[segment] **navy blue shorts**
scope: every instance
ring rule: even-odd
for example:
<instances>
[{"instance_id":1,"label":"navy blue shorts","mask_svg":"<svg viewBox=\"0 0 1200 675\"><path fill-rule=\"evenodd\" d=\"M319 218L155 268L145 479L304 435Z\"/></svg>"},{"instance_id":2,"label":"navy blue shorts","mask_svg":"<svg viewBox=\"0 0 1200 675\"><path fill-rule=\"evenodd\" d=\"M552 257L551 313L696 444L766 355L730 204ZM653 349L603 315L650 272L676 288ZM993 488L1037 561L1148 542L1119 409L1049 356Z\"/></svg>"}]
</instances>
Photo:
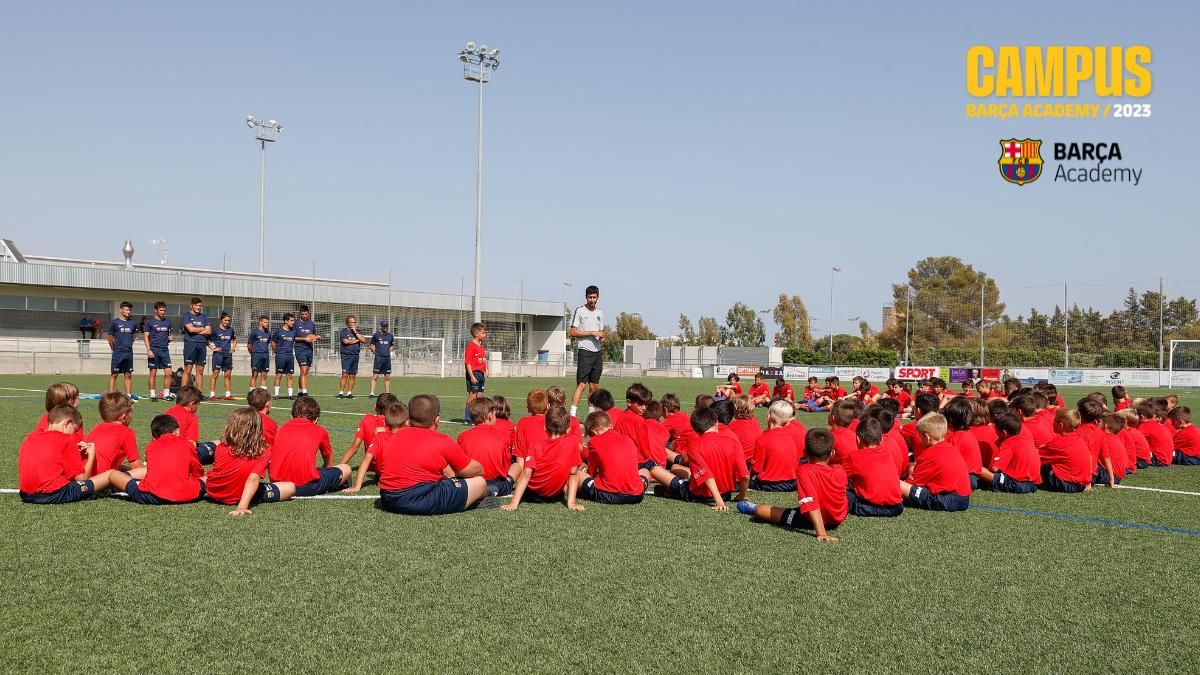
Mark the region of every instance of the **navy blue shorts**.
<instances>
[{"instance_id":1,"label":"navy blue shorts","mask_svg":"<svg viewBox=\"0 0 1200 675\"><path fill-rule=\"evenodd\" d=\"M750 480L749 487L755 490L767 492L791 492L797 489L796 480L774 481L764 481L759 479L757 474L753 474Z\"/></svg>"},{"instance_id":2,"label":"navy blue shorts","mask_svg":"<svg viewBox=\"0 0 1200 675\"><path fill-rule=\"evenodd\" d=\"M594 478L588 477L579 487L578 496L588 500L603 504L618 505L638 504L643 501L647 481L645 477L641 477L643 488L642 492L635 495L605 491L596 487Z\"/></svg>"},{"instance_id":3,"label":"navy blue shorts","mask_svg":"<svg viewBox=\"0 0 1200 675\"><path fill-rule=\"evenodd\" d=\"M261 483L254 494L251 499L251 505L263 503L276 503L281 501L281 493L279 487L274 483Z\"/></svg>"},{"instance_id":4,"label":"navy blue shorts","mask_svg":"<svg viewBox=\"0 0 1200 675\"><path fill-rule=\"evenodd\" d=\"M116 374L133 373L133 357L132 352L113 352L111 356L111 373Z\"/></svg>"},{"instance_id":5,"label":"navy blue shorts","mask_svg":"<svg viewBox=\"0 0 1200 675\"><path fill-rule=\"evenodd\" d=\"M1189 466L1200 465L1200 457L1187 455L1179 451L1175 451L1173 457L1173 463L1176 465L1185 465Z\"/></svg>"},{"instance_id":6,"label":"navy blue shorts","mask_svg":"<svg viewBox=\"0 0 1200 675\"><path fill-rule=\"evenodd\" d=\"M801 513L800 508L790 508L784 510L779 524L784 527L809 531L814 530L813 523L806 513ZM831 526L826 524L825 527L827 531L833 531L837 529L838 525Z\"/></svg>"},{"instance_id":7,"label":"navy blue shorts","mask_svg":"<svg viewBox=\"0 0 1200 675\"><path fill-rule=\"evenodd\" d=\"M270 357L269 353L263 352L255 352L251 354L251 370L255 373L265 373L269 372L270 366Z\"/></svg>"},{"instance_id":8,"label":"navy blue shorts","mask_svg":"<svg viewBox=\"0 0 1200 675\"><path fill-rule=\"evenodd\" d=\"M1150 463L1145 460L1141 459L1136 459L1136 468L1140 470L1140 469L1144 469L1150 467Z\"/></svg>"},{"instance_id":9,"label":"navy blue shorts","mask_svg":"<svg viewBox=\"0 0 1200 675\"><path fill-rule=\"evenodd\" d=\"M275 374L290 374L294 373L294 359L293 354L289 353L284 354L276 352L275 357Z\"/></svg>"},{"instance_id":10,"label":"navy blue shorts","mask_svg":"<svg viewBox=\"0 0 1200 675\"><path fill-rule=\"evenodd\" d=\"M1098 467L1093 477L1092 483L1095 485L1107 485L1109 477L1108 471L1102 467ZM1113 483L1119 484L1121 479L1119 478L1115 478Z\"/></svg>"},{"instance_id":11,"label":"navy blue shorts","mask_svg":"<svg viewBox=\"0 0 1200 675\"><path fill-rule=\"evenodd\" d=\"M321 467L317 469L319 476L317 479L305 484L296 486L296 496L301 497L309 497L327 493L333 491L344 483L341 470L335 467Z\"/></svg>"},{"instance_id":12,"label":"navy blue shorts","mask_svg":"<svg viewBox=\"0 0 1200 675\"><path fill-rule=\"evenodd\" d=\"M218 352L214 352L213 355L212 371L231 372L233 368L233 358L231 353Z\"/></svg>"},{"instance_id":13,"label":"navy blue shorts","mask_svg":"<svg viewBox=\"0 0 1200 675\"><path fill-rule=\"evenodd\" d=\"M932 494L926 486L913 486L911 493L904 501L907 506L933 511L941 511L954 512L967 510L969 503L969 498L952 492L937 494Z\"/></svg>"},{"instance_id":14,"label":"navy blue shorts","mask_svg":"<svg viewBox=\"0 0 1200 675\"><path fill-rule=\"evenodd\" d=\"M198 442L196 445L197 456L201 464L205 465L212 464L215 458L215 454L216 444L209 442Z\"/></svg>"},{"instance_id":15,"label":"navy blue shorts","mask_svg":"<svg viewBox=\"0 0 1200 675\"><path fill-rule=\"evenodd\" d=\"M465 380L468 393L480 393L484 392L486 379L486 374L481 371L472 371L476 379L476 383L472 384L471 379L464 375Z\"/></svg>"},{"instance_id":16,"label":"navy blue shorts","mask_svg":"<svg viewBox=\"0 0 1200 675\"><path fill-rule=\"evenodd\" d=\"M466 508L469 489L466 480L459 478L448 478L437 481L422 483L406 489L395 491L380 491L381 507L390 512L411 515L438 515L462 512Z\"/></svg>"},{"instance_id":17,"label":"navy blue shorts","mask_svg":"<svg viewBox=\"0 0 1200 675\"><path fill-rule=\"evenodd\" d=\"M357 373L359 362L359 354L341 354L341 373L349 375L356 375Z\"/></svg>"},{"instance_id":18,"label":"navy blue shorts","mask_svg":"<svg viewBox=\"0 0 1200 675\"><path fill-rule=\"evenodd\" d=\"M1041 489L1055 492L1072 493L1084 492L1086 486L1080 484L1064 481L1054 474L1050 465L1043 465L1041 470L1042 480Z\"/></svg>"},{"instance_id":19,"label":"navy blue shorts","mask_svg":"<svg viewBox=\"0 0 1200 675\"><path fill-rule=\"evenodd\" d=\"M653 460L648 460L638 464L638 469L643 470L650 471L659 464Z\"/></svg>"},{"instance_id":20,"label":"navy blue shorts","mask_svg":"<svg viewBox=\"0 0 1200 675\"><path fill-rule=\"evenodd\" d=\"M198 481L199 485L199 494L195 499L184 502L177 502L164 499L157 496L151 493L140 489L141 480L137 479L132 479L127 484L125 490L131 500L138 504L149 505L164 505L190 503L198 500L206 496L206 491L204 481Z\"/></svg>"},{"instance_id":21,"label":"navy blue shorts","mask_svg":"<svg viewBox=\"0 0 1200 675\"><path fill-rule=\"evenodd\" d=\"M1037 484L1032 481L1021 481L1015 480L1002 472L998 471L994 473L990 486L993 491L1020 494L1029 494L1037 491Z\"/></svg>"},{"instance_id":22,"label":"navy blue shorts","mask_svg":"<svg viewBox=\"0 0 1200 675\"><path fill-rule=\"evenodd\" d=\"M295 360L298 367L303 368L311 367L313 360L313 351L310 349L302 349L297 346L294 349Z\"/></svg>"},{"instance_id":23,"label":"navy blue shorts","mask_svg":"<svg viewBox=\"0 0 1200 675\"><path fill-rule=\"evenodd\" d=\"M209 351L205 342L194 342L184 341L184 361L185 365L191 365L204 366L207 362L207 355Z\"/></svg>"},{"instance_id":24,"label":"navy blue shorts","mask_svg":"<svg viewBox=\"0 0 1200 675\"><path fill-rule=\"evenodd\" d=\"M148 357L148 368L154 370L168 370L172 368L171 357L168 348L162 347L156 347L151 349L151 356Z\"/></svg>"},{"instance_id":25,"label":"navy blue shorts","mask_svg":"<svg viewBox=\"0 0 1200 675\"><path fill-rule=\"evenodd\" d=\"M896 517L901 515L904 511L904 507L903 503L892 505L886 505L876 504L859 497L854 493L852 488L848 488L847 493L849 512L850 514L861 517Z\"/></svg>"},{"instance_id":26,"label":"navy blue shorts","mask_svg":"<svg viewBox=\"0 0 1200 675\"><path fill-rule=\"evenodd\" d=\"M514 489L514 483L506 476L495 478L487 481L488 489L489 494L498 497L508 496L512 494Z\"/></svg>"},{"instance_id":27,"label":"navy blue shorts","mask_svg":"<svg viewBox=\"0 0 1200 675\"><path fill-rule=\"evenodd\" d=\"M375 374L390 375L392 370L391 357L389 356L382 356L376 355L374 358L372 373Z\"/></svg>"},{"instance_id":28,"label":"navy blue shorts","mask_svg":"<svg viewBox=\"0 0 1200 675\"><path fill-rule=\"evenodd\" d=\"M692 492L689 487L690 479L684 479L676 477L672 480L668 490L670 496L688 502L710 504L714 504L715 500L710 497L702 497ZM731 500L733 495L730 493L721 496L726 501Z\"/></svg>"},{"instance_id":29,"label":"navy blue shorts","mask_svg":"<svg viewBox=\"0 0 1200 675\"><path fill-rule=\"evenodd\" d=\"M45 505L56 504L63 504L81 501L95 497L95 490L94 483L90 480L71 481L58 490L52 493L34 493L20 492L20 498L24 503Z\"/></svg>"}]
</instances>

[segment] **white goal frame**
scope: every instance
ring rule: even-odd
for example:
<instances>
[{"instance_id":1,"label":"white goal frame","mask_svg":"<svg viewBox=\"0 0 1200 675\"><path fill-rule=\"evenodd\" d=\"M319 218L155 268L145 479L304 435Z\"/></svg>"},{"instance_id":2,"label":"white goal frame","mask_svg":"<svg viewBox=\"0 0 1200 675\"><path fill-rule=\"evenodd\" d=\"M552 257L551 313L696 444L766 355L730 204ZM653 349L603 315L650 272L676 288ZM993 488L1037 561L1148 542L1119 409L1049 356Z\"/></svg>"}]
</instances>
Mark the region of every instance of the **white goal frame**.
<instances>
[{"instance_id":1,"label":"white goal frame","mask_svg":"<svg viewBox=\"0 0 1200 675\"><path fill-rule=\"evenodd\" d=\"M1167 388L1173 388L1173 364L1174 356L1177 344L1200 344L1200 340L1194 339L1172 339L1169 343L1168 372L1168 377Z\"/></svg>"},{"instance_id":2,"label":"white goal frame","mask_svg":"<svg viewBox=\"0 0 1200 675\"><path fill-rule=\"evenodd\" d=\"M446 359L445 338L440 338L394 335L395 344L394 342L393 352L400 341L407 341L428 342L437 343L439 351L438 364L439 362L439 378L446 378Z\"/></svg>"}]
</instances>

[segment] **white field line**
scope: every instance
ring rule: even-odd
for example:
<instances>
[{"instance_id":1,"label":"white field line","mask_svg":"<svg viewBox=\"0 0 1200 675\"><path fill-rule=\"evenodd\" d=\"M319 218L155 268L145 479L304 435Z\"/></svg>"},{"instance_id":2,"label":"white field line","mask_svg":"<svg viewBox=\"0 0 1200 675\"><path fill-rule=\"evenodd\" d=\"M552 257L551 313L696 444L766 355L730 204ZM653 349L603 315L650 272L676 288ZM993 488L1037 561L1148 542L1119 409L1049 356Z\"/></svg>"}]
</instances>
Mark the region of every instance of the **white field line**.
<instances>
[{"instance_id":1,"label":"white field line","mask_svg":"<svg viewBox=\"0 0 1200 675\"><path fill-rule=\"evenodd\" d=\"M1200 492L1194 492L1157 488L1134 486L1120 484L1116 487L1123 489L1145 491L1172 494L1195 496L1200 496Z\"/></svg>"}]
</instances>

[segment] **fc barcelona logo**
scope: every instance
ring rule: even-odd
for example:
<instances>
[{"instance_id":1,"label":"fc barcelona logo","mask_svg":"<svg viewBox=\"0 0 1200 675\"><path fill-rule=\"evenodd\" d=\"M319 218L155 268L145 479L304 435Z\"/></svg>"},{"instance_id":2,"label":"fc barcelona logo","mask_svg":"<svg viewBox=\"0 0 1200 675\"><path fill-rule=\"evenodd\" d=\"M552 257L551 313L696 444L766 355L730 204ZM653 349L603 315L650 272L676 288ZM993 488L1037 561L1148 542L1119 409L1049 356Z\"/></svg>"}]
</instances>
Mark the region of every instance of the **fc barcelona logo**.
<instances>
[{"instance_id":1,"label":"fc barcelona logo","mask_svg":"<svg viewBox=\"0 0 1200 675\"><path fill-rule=\"evenodd\" d=\"M1001 154L998 161L1000 173L1005 180L1019 186L1035 181L1042 173L1043 161L1040 155L1041 140L1027 139L1022 140L1014 139L1007 139L999 141L1001 148Z\"/></svg>"}]
</instances>

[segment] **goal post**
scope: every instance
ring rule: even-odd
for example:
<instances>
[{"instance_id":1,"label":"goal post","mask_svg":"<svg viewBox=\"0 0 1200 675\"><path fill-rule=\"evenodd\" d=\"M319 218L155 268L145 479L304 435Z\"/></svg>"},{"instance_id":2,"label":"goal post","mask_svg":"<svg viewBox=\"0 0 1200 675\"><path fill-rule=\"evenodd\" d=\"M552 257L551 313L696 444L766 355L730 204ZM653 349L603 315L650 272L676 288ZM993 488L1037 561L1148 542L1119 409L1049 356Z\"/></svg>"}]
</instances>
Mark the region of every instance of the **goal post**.
<instances>
[{"instance_id":1,"label":"goal post","mask_svg":"<svg viewBox=\"0 0 1200 675\"><path fill-rule=\"evenodd\" d=\"M1169 343L1168 372L1168 379L1167 384L1168 388L1173 388L1176 371L1195 371L1200 370L1200 340L1192 339L1172 339ZM1187 349L1186 345L1194 345L1195 349ZM1177 348L1179 352L1179 360L1177 365Z\"/></svg>"},{"instance_id":2,"label":"goal post","mask_svg":"<svg viewBox=\"0 0 1200 675\"><path fill-rule=\"evenodd\" d=\"M445 338L435 337L395 336L393 356L393 373L402 376L436 376L440 378L446 377L446 359Z\"/></svg>"}]
</instances>

